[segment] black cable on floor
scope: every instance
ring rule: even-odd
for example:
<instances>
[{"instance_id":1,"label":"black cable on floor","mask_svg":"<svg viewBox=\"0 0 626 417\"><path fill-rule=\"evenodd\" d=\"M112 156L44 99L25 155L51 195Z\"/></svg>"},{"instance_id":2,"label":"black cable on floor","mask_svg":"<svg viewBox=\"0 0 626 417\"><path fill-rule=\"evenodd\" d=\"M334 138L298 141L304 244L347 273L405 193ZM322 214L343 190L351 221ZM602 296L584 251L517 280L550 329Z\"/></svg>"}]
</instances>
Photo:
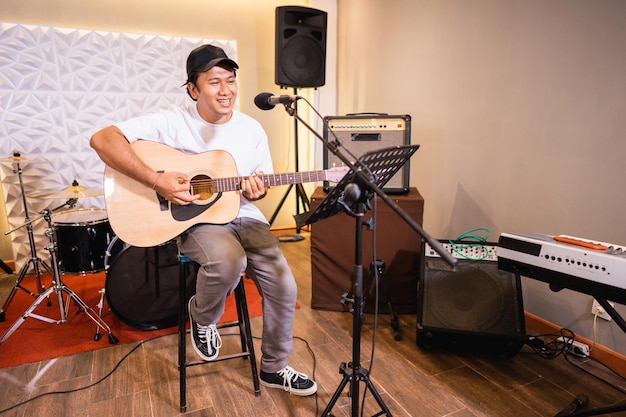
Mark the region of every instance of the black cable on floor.
<instances>
[{"instance_id":1,"label":"black cable on floor","mask_svg":"<svg viewBox=\"0 0 626 417\"><path fill-rule=\"evenodd\" d=\"M121 358L119 362L115 365L113 369L100 379L93 383L86 386L69 390L61 391L54 391L40 394L27 400L23 401L3 410L0 410L0 415L6 412L21 406L29 403L45 396L63 394L68 394L85 390L93 387L99 384L109 378L129 356L145 343L166 336L171 336L169 335L163 335L153 338L142 341L135 346L127 353Z\"/></svg>"},{"instance_id":2,"label":"black cable on floor","mask_svg":"<svg viewBox=\"0 0 626 417\"><path fill-rule=\"evenodd\" d=\"M606 380L581 366L573 361L571 357L578 358L582 358L573 352L573 343L575 339L575 335L573 331L563 328L559 334L546 334L534 336L528 336L526 343L533 351L532 352L545 359L553 359L559 356L563 355L564 359L570 364L589 375L598 379L613 388L621 392L626 394L626 390L622 387L616 385ZM585 361L593 361L598 364L616 376L623 379L624 377L605 365L590 356L584 356ZM556 341L559 336L563 338L563 341ZM549 342L545 342L544 339L549 339Z\"/></svg>"}]
</instances>

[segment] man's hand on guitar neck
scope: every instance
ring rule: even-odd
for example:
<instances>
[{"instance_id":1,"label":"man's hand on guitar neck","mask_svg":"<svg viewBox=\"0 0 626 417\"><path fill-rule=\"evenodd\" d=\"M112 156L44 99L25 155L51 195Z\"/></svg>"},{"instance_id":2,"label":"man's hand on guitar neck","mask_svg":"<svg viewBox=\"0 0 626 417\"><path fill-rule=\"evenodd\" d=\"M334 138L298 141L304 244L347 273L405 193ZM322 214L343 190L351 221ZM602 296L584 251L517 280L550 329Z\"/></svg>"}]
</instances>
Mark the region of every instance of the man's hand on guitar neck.
<instances>
[{"instance_id":1,"label":"man's hand on guitar neck","mask_svg":"<svg viewBox=\"0 0 626 417\"><path fill-rule=\"evenodd\" d=\"M262 199L267 193L267 188L260 177L264 174L261 170L253 175L244 178L241 183L241 192L244 197L251 201Z\"/></svg>"}]
</instances>

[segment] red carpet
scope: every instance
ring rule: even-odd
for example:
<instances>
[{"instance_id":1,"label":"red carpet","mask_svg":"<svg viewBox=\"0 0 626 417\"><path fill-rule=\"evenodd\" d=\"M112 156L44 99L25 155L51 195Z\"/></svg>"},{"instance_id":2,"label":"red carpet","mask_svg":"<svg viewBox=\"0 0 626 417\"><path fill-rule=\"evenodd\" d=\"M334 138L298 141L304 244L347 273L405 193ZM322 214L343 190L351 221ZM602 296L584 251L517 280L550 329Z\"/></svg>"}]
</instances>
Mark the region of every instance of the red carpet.
<instances>
[{"instance_id":1,"label":"red carpet","mask_svg":"<svg viewBox=\"0 0 626 417\"><path fill-rule=\"evenodd\" d=\"M0 369L71 354L99 349L111 346L106 333L101 330L99 341L94 340L97 326L86 314L79 312L76 306L71 303L66 323L59 324L45 322L30 315L0 346ZM128 325L128 316L122 315L123 321L111 312L105 297L102 318L110 327L121 344L139 341L176 332L176 326L154 330L144 330ZM100 296L100 292L104 287L105 273L99 273L82 276L62 275L62 282L97 313ZM0 338L22 316L36 299L24 291L18 290L7 308L5 321L0 322ZM262 311L261 299L253 282L249 279L245 279L246 294L250 317L260 316ZM50 297L51 306L47 306L47 299L42 301L32 313L57 320L61 317L55 292ZM236 309L233 295L228 297L222 322L236 320ZM26 276L22 281L22 285L33 292L35 285L35 277ZM50 279L44 275L44 284L48 289ZM113 306L116 311L120 309Z\"/></svg>"}]
</instances>

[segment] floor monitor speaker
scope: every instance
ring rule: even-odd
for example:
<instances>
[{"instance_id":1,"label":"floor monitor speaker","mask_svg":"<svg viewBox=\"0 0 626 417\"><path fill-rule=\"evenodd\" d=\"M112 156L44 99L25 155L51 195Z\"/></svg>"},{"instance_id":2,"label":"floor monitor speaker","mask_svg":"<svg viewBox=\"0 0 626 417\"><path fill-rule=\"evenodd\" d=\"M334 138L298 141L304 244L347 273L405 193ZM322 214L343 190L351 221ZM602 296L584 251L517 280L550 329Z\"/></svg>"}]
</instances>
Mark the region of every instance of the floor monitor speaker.
<instances>
[{"instance_id":1,"label":"floor monitor speaker","mask_svg":"<svg viewBox=\"0 0 626 417\"><path fill-rule=\"evenodd\" d=\"M337 149L353 163L364 153L390 147L410 144L411 116L407 115L364 114L337 116L328 116L324 118L324 138L330 142L340 141L341 146ZM406 194L409 190L410 162L409 160L387 183L382 190L389 194ZM340 166L344 163L335 155L324 148L323 159L323 166L325 170L334 166ZM324 182L324 190L329 191L331 184Z\"/></svg>"},{"instance_id":2,"label":"floor monitor speaker","mask_svg":"<svg viewBox=\"0 0 626 417\"><path fill-rule=\"evenodd\" d=\"M326 50L327 12L307 7L293 6L276 7L275 61L275 83L280 86L300 88L324 86L325 82Z\"/></svg>"},{"instance_id":3,"label":"floor monitor speaker","mask_svg":"<svg viewBox=\"0 0 626 417\"><path fill-rule=\"evenodd\" d=\"M421 279L418 285L417 343L421 348L428 349L439 347L481 352L503 356L512 356L517 353L526 340L525 325L520 278L514 274L497 268L496 243L477 243L441 240L441 244L458 259L458 266L453 271L427 243L423 243L420 266Z\"/></svg>"}]
</instances>

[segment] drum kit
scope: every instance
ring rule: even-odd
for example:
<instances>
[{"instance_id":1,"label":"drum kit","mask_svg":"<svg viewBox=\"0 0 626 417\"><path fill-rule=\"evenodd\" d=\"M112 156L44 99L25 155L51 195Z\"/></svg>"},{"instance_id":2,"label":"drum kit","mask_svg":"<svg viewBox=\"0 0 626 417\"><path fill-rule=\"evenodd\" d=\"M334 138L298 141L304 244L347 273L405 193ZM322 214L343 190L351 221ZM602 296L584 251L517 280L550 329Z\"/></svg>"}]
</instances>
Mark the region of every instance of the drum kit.
<instances>
[{"instance_id":1,"label":"drum kit","mask_svg":"<svg viewBox=\"0 0 626 417\"><path fill-rule=\"evenodd\" d=\"M0 343L5 340L29 317L51 323L66 323L70 300L97 325L94 340L99 340L101 330L107 333L109 342L115 344L118 340L102 317L105 295L110 310L126 324L144 330L153 330L174 326L177 322L178 266L176 242L170 241L156 247L142 248L129 246L115 235L109 224L106 210L94 208L75 208L78 199L103 196L103 189L85 188L75 181L70 186L59 191L32 192L31 197L39 199L65 199L66 202L57 207L40 211L38 217L30 219L22 176L23 158L15 155L0 163L11 164L18 178L25 215L24 223L4 234L8 235L22 228L26 228L30 245L31 257L20 270L15 284L0 311L0 321L4 320L6 310L18 290L24 290L36 299L33 303L0 339ZM104 270L106 274L105 287L101 289L97 313L64 284L61 275L84 275L100 272ZM51 267L38 257L34 239L33 224L42 219L47 223L45 232ZM60 316L57 320L34 313L35 309L46 299L51 306L49 299L55 293L58 299ZM30 270L36 279L37 293L31 292L22 285L23 280ZM187 280L189 294L195 290L195 274L192 270ZM49 273L52 278L50 286L45 290L41 277L43 272Z\"/></svg>"},{"instance_id":2,"label":"drum kit","mask_svg":"<svg viewBox=\"0 0 626 417\"><path fill-rule=\"evenodd\" d=\"M38 217L30 218L27 203L22 176L22 166L26 161L19 154L15 154L2 163L12 163L14 171L18 177L25 217L24 223L18 227L11 230L4 234L10 234L23 227L27 229L31 253L31 257L21 269L16 282L2 308L2 318L18 289L24 290L36 299L26 311L20 316L0 339L2 343L30 317L49 323L59 324L67 322L67 316L71 301L93 321L98 327L95 339L99 340L99 330L101 329L107 332L110 344L118 343L117 339L106 322L73 291L65 285L61 278L58 245L56 230L60 227L51 218L58 212L63 213L65 219L69 213L82 213L82 210L72 210L75 206L78 199L88 196L103 195L102 191L87 189L76 183L58 193L43 193L36 197L43 198L57 198L68 199L65 203L53 209L43 210ZM34 239L33 224L41 219L45 219L48 226L45 231L48 243L46 247L50 255L51 268L38 257ZM60 316L58 320L35 313L35 309L45 300L51 306L50 297L56 293ZM21 283L32 265L37 287L37 294L28 291ZM42 270L48 272L52 277L52 281L48 289L44 288L41 278ZM60 211L66 207L71 210ZM75 248L81 248L78 244Z\"/></svg>"}]
</instances>

